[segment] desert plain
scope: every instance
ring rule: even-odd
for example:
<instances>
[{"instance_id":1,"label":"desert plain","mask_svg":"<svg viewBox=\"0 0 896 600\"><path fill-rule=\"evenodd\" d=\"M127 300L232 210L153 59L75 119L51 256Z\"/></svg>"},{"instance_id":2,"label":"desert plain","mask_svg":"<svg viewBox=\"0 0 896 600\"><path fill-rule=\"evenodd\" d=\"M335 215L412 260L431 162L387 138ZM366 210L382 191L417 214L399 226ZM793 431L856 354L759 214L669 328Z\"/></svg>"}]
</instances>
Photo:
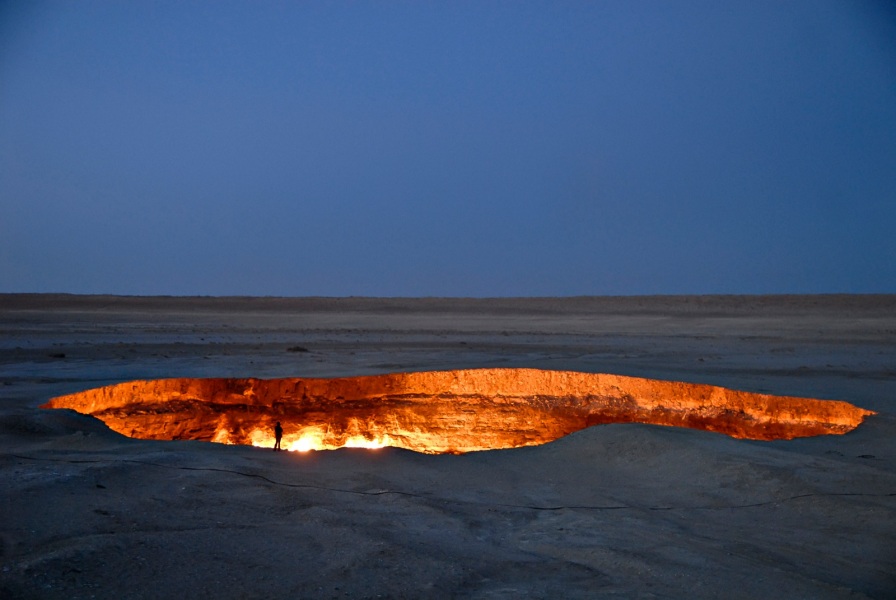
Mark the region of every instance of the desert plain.
<instances>
[{"instance_id":1,"label":"desert plain","mask_svg":"<svg viewBox=\"0 0 896 600\"><path fill-rule=\"evenodd\" d=\"M602 297L510 299L236 298L167 298L0 294L0 598L896 598L896 295ZM607 373L722 386L751 392L846 401L876 412L850 433L781 441L750 441L699 430L626 423L593 426L542 446L432 456L394 448L274 453L270 449L192 441L151 441L124 437L90 416L38 407L51 398L119 382L178 377L338 377L399 372L504 367Z\"/></svg>"}]
</instances>

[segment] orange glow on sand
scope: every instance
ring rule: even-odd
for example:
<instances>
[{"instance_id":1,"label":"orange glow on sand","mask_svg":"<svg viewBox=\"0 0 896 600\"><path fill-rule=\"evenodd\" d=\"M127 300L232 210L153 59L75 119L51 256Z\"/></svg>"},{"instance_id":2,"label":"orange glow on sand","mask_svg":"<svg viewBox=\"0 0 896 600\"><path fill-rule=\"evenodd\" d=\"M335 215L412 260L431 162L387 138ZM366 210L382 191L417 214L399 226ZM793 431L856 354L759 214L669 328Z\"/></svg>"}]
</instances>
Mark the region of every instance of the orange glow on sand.
<instances>
[{"instance_id":1,"label":"orange glow on sand","mask_svg":"<svg viewBox=\"0 0 896 600\"><path fill-rule=\"evenodd\" d=\"M273 424L279 420L284 424L283 449L302 452L347 447L372 449L392 446L427 453L457 453L543 444L592 425L622 422L634 422L701 429L741 438L764 440L847 433L874 413L840 401L756 394L713 386L612 375L528 369L477 369L471 370L404 373L333 379L170 379L128 382L51 399L43 408L70 408L103 420L112 430L134 438L167 440L187 439L273 448Z\"/></svg>"}]
</instances>

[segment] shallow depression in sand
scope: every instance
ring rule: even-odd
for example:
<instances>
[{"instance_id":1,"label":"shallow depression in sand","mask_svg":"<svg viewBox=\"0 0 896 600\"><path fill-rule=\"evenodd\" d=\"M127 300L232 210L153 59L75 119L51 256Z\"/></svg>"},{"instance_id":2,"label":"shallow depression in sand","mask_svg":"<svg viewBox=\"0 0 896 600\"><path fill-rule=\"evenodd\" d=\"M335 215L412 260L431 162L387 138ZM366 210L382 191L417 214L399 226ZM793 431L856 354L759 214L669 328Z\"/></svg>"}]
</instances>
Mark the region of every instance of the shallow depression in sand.
<instances>
[{"instance_id":1,"label":"shallow depression in sand","mask_svg":"<svg viewBox=\"0 0 896 600\"><path fill-rule=\"evenodd\" d=\"M283 449L301 450L393 446L426 453L457 453L543 444L595 424L633 422L693 428L723 433L738 438L769 440L851 432L871 412L845 402L752 393L705 385L603 374L527 369L476 369L467 370L401 373L346 378L228 379L167 379L121 383L52 399L42 408L69 408L102 420L115 431L134 438L165 440L195 440L273 447L275 422L283 423Z\"/></svg>"}]
</instances>

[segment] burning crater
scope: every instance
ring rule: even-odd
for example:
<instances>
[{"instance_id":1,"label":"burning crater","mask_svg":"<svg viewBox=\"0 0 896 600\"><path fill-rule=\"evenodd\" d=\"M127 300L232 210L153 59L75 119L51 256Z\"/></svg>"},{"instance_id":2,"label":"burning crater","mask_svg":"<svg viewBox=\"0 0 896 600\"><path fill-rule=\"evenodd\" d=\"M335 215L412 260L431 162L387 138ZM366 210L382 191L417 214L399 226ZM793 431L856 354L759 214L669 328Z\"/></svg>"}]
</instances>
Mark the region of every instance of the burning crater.
<instances>
[{"instance_id":1,"label":"burning crater","mask_svg":"<svg viewBox=\"0 0 896 600\"><path fill-rule=\"evenodd\" d=\"M741 438L767 440L847 433L873 413L844 402L751 393L711 386L613 375L527 369L481 369L392 374L332 379L170 379L128 382L54 398L41 408L70 408L103 420L111 429L133 438L165 440L184 439L272 447L274 423L283 423L283 448L297 450L393 446L426 453L457 453L543 444L595 424L633 422L703 429Z\"/></svg>"}]
</instances>

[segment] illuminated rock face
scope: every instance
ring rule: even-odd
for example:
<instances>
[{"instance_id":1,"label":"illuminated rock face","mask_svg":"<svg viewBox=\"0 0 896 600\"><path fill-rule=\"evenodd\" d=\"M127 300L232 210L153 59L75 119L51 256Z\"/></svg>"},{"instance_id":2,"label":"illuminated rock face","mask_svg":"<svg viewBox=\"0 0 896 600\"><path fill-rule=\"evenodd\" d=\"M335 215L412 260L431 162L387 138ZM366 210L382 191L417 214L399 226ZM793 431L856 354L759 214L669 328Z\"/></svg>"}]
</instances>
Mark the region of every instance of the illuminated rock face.
<instances>
[{"instance_id":1,"label":"illuminated rock face","mask_svg":"<svg viewBox=\"0 0 896 600\"><path fill-rule=\"evenodd\" d=\"M769 440L849 432L873 413L844 402L757 394L710 386L612 375L526 369L481 369L471 370L407 373L332 379L171 379L129 382L51 399L43 408L69 408L102 419L111 429L131 437L146 439L188 439L273 447L273 426L279 420L284 427L283 447L287 449L322 449L352 446L373 447L394 446L427 453L456 453L542 444L595 424L634 422L694 428L724 433L737 438Z\"/></svg>"}]
</instances>

